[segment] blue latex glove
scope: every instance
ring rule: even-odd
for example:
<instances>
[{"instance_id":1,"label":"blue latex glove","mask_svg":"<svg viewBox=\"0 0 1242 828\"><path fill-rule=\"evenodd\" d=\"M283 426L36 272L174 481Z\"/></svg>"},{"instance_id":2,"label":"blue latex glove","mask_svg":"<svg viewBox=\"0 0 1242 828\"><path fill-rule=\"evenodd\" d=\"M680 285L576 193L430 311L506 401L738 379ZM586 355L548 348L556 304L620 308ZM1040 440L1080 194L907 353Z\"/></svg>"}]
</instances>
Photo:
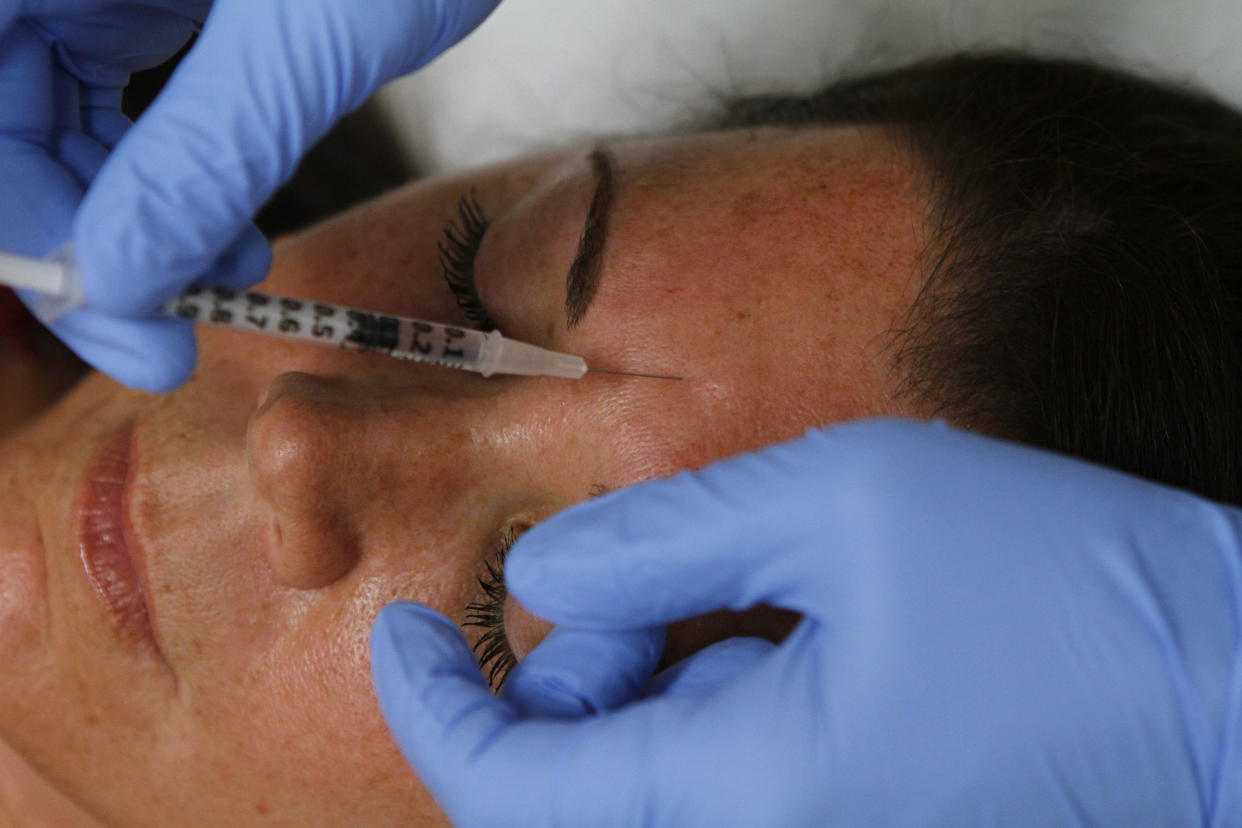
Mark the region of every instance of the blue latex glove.
<instances>
[{"instance_id":1,"label":"blue latex glove","mask_svg":"<svg viewBox=\"0 0 1242 828\"><path fill-rule=\"evenodd\" d=\"M507 558L507 586L528 609L561 625L510 677L504 698L490 696L458 631L443 618L415 605L392 605L381 614L372 639L375 680L384 713L404 753L450 816L461 825L1242 825L1242 513L1100 467L932 425L875 420L808 434L806 438L583 504L528 531ZM702 651L671 677L660 676L637 702L643 659L634 657L634 627L763 602L799 611L804 619L780 647L737 640ZM605 643L613 630L628 630L613 654Z\"/></svg>"},{"instance_id":2,"label":"blue latex glove","mask_svg":"<svg viewBox=\"0 0 1242 828\"><path fill-rule=\"evenodd\" d=\"M177 386L188 376L197 358L192 328L181 322L143 319L193 280L243 287L261 280L270 265L270 249L250 219L319 137L387 80L416 69L475 28L500 0L144 0L0 0L0 237L0 249L41 257L73 237L88 308L65 315L52 329L88 362L127 384L157 391ZM156 101L132 130L120 110L121 92L131 72L160 64L182 47L206 19L201 36Z\"/></svg>"}]
</instances>

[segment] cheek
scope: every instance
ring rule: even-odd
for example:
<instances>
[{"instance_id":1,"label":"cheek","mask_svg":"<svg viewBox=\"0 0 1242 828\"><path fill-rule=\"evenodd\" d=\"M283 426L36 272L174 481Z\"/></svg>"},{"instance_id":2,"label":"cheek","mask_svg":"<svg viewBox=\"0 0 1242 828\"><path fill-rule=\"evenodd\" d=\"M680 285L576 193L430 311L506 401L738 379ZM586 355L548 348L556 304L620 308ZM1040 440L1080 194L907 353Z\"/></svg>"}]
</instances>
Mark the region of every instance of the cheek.
<instances>
[{"instance_id":1,"label":"cheek","mask_svg":"<svg viewBox=\"0 0 1242 828\"><path fill-rule=\"evenodd\" d=\"M0 659L6 663L6 669L15 669L20 656L37 652L42 636L40 628L44 623L46 569L37 528L14 521L10 524L7 515L0 527L0 571L4 572L0 580Z\"/></svg>"},{"instance_id":2,"label":"cheek","mask_svg":"<svg viewBox=\"0 0 1242 828\"><path fill-rule=\"evenodd\" d=\"M241 813L302 815L309 819L311 810L328 815L327 822L363 824L368 820L360 815L357 823L345 815L357 807L357 790L366 790L369 808L391 807L408 818L436 812L391 738L375 700L369 666L367 612L323 612L311 607L296 628L287 630L276 645L248 664L219 671L211 683L198 682L186 731L173 741L191 751L172 764L197 768L197 790L223 789Z\"/></svg>"}]
</instances>

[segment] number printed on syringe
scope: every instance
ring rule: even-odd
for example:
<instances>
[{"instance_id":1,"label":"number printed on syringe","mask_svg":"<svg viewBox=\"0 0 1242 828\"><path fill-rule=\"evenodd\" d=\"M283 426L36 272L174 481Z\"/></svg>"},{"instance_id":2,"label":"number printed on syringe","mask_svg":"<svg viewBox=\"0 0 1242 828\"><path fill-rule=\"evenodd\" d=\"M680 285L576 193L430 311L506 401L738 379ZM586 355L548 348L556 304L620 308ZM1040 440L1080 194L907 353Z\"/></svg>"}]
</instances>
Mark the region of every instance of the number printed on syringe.
<instances>
[{"instance_id":1,"label":"number printed on syringe","mask_svg":"<svg viewBox=\"0 0 1242 828\"><path fill-rule=\"evenodd\" d=\"M485 335L481 332L350 308L254 292L240 292L224 287L192 286L166 306L181 319L254 332L337 345L350 350L380 353L399 358L436 363L452 367L465 367L478 359Z\"/></svg>"}]
</instances>

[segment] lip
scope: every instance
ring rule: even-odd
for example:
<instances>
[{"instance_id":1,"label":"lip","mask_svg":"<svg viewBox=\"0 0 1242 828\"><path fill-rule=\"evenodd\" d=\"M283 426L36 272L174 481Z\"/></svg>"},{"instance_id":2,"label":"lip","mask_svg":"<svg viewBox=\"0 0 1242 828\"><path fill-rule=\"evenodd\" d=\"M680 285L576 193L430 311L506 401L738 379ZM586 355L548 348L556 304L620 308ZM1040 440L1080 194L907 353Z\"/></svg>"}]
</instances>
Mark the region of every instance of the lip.
<instances>
[{"instance_id":1,"label":"lip","mask_svg":"<svg viewBox=\"0 0 1242 828\"><path fill-rule=\"evenodd\" d=\"M132 482L131 461L133 430L131 424L113 432L100 445L84 479L79 500L78 521L79 554L88 582L122 639L133 646L159 652L152 624L145 583L145 564L140 545L134 542L128 514L129 495Z\"/></svg>"}]
</instances>

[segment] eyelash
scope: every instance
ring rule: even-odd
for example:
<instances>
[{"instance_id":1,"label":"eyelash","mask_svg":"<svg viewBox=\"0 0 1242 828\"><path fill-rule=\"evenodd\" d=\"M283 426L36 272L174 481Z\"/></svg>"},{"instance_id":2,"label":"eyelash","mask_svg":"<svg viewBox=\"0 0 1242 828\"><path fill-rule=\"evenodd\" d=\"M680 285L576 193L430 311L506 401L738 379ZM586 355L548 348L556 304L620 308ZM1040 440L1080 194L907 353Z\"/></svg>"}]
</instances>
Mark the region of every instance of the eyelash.
<instances>
[{"instance_id":1,"label":"eyelash","mask_svg":"<svg viewBox=\"0 0 1242 828\"><path fill-rule=\"evenodd\" d=\"M486 630L473 647L481 669L487 674L489 684L495 691L499 691L512 668L516 665L517 659L507 639L504 626L504 607L507 596L507 591L504 580L504 562L518 535L517 530L511 526L505 530L492 560L486 562L486 575L477 579L485 597L484 601L468 604L467 616L464 626L481 628Z\"/></svg>"},{"instance_id":2,"label":"eyelash","mask_svg":"<svg viewBox=\"0 0 1242 828\"><path fill-rule=\"evenodd\" d=\"M460 198L457 208L457 217L445 227L443 238L438 246L443 277L470 325L490 332L498 327L483 307L476 286L474 272L475 260L483 238L490 224L473 192Z\"/></svg>"}]
</instances>

